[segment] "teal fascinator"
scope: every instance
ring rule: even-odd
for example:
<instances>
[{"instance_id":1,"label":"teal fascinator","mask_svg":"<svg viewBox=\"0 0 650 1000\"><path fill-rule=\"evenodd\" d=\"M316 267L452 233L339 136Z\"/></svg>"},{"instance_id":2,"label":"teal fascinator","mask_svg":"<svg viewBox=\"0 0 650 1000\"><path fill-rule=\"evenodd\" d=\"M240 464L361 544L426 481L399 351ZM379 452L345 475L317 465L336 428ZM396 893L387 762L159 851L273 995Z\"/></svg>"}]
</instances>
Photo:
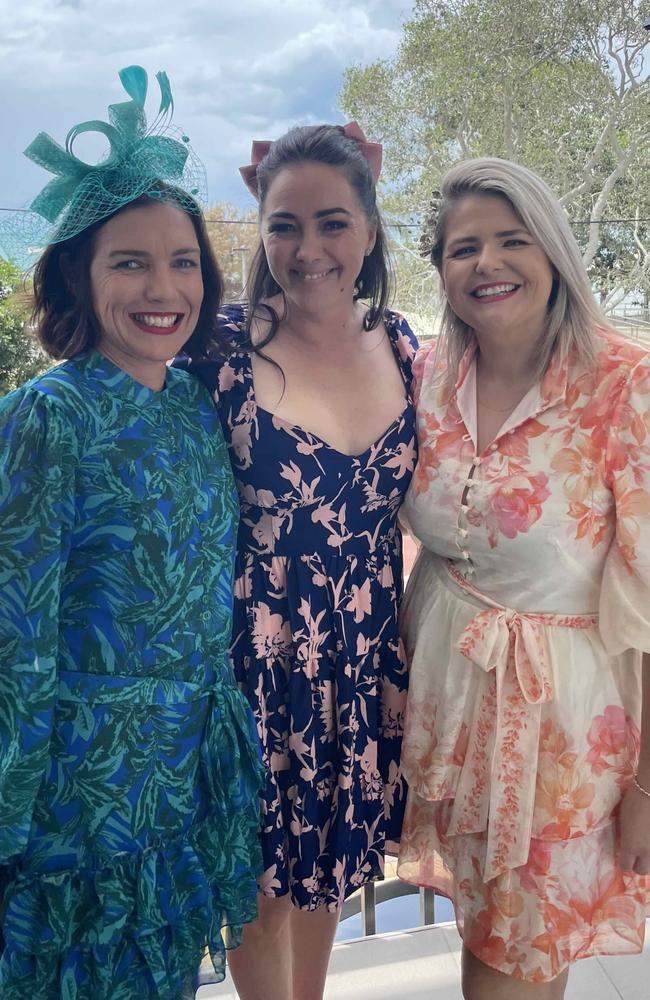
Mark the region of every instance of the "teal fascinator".
<instances>
[{"instance_id":1,"label":"teal fascinator","mask_svg":"<svg viewBox=\"0 0 650 1000\"><path fill-rule=\"evenodd\" d=\"M173 110L173 99L167 73L156 73L161 97L158 114L152 124L148 126L144 108L148 86L147 72L139 65L120 70L119 77L130 100L108 106L108 122L94 120L80 123L69 130L64 148L45 132L40 132L25 151L25 155L55 176L34 199L28 209L15 212L0 224L0 255L25 268L34 262L47 245L69 239L142 196L171 201L190 213L198 214L208 201L204 167L191 149L188 136L170 124ZM74 142L83 133L99 133L108 140L109 150L97 164L88 164L73 153Z\"/></svg>"}]
</instances>

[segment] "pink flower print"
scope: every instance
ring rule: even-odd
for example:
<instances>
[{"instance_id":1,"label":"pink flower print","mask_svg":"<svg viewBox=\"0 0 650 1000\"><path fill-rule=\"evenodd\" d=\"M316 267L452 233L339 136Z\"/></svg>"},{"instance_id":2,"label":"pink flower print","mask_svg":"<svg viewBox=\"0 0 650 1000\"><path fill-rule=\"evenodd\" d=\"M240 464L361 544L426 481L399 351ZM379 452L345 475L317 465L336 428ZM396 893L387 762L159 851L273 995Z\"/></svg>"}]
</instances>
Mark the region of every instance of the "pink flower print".
<instances>
[{"instance_id":1,"label":"pink flower print","mask_svg":"<svg viewBox=\"0 0 650 1000\"><path fill-rule=\"evenodd\" d=\"M640 741L640 734L636 725L620 706L608 705L602 715L595 717L587 735L587 741L590 747L587 758L594 775L600 775L607 770L614 769L625 781L629 780L639 751Z\"/></svg>"},{"instance_id":2,"label":"pink flower print","mask_svg":"<svg viewBox=\"0 0 650 1000\"><path fill-rule=\"evenodd\" d=\"M259 891L266 895L275 896L277 893L273 890L279 890L282 888L281 883L276 877L277 869L277 865L272 865L258 878Z\"/></svg>"},{"instance_id":3,"label":"pink flower print","mask_svg":"<svg viewBox=\"0 0 650 1000\"><path fill-rule=\"evenodd\" d=\"M231 447L241 468L248 469L251 464L251 424L248 422L237 424L232 427L231 434Z\"/></svg>"},{"instance_id":4,"label":"pink flower print","mask_svg":"<svg viewBox=\"0 0 650 1000\"><path fill-rule=\"evenodd\" d=\"M299 489L302 479L302 470L291 460L288 465L280 462L280 473L283 478L288 480L295 489Z\"/></svg>"},{"instance_id":5,"label":"pink flower print","mask_svg":"<svg viewBox=\"0 0 650 1000\"><path fill-rule=\"evenodd\" d=\"M296 450L300 453L309 456L313 455L313 454L324 446L324 442L318 441L301 441L296 445Z\"/></svg>"},{"instance_id":6,"label":"pink flower print","mask_svg":"<svg viewBox=\"0 0 650 1000\"><path fill-rule=\"evenodd\" d=\"M370 579L366 578L360 588L357 584L352 584L351 589L351 595L345 607L346 611L354 612L354 620L356 624L360 624L363 620L365 616L371 614L372 609L371 602L371 588Z\"/></svg>"},{"instance_id":7,"label":"pink flower print","mask_svg":"<svg viewBox=\"0 0 650 1000\"><path fill-rule=\"evenodd\" d=\"M406 701L406 692L393 684L389 678L384 677L381 687L382 699L381 704L382 720L381 724L384 737L389 738L398 737L402 733Z\"/></svg>"},{"instance_id":8,"label":"pink flower print","mask_svg":"<svg viewBox=\"0 0 650 1000\"><path fill-rule=\"evenodd\" d=\"M527 532L532 525L541 518L543 504L550 495L547 476L542 472L532 476L522 476L508 477L493 493L490 500L491 513L495 520L499 531L512 540L517 534ZM491 543L492 548L496 546L496 537Z\"/></svg>"},{"instance_id":9,"label":"pink flower print","mask_svg":"<svg viewBox=\"0 0 650 1000\"><path fill-rule=\"evenodd\" d=\"M359 657L366 656L370 651L370 638L359 633L357 636L356 649L356 655Z\"/></svg>"},{"instance_id":10,"label":"pink flower print","mask_svg":"<svg viewBox=\"0 0 650 1000\"><path fill-rule=\"evenodd\" d=\"M296 641L300 636L301 640L297 645L297 657L301 664L302 670L307 677L312 678L317 676L321 654L320 653L321 648L330 634L329 630L321 631L320 626L326 614L326 609L321 610L315 618L311 615L311 603L302 597L298 609L298 613L305 621L307 636L303 637L305 630L301 629L299 635L295 636Z\"/></svg>"},{"instance_id":11,"label":"pink flower print","mask_svg":"<svg viewBox=\"0 0 650 1000\"><path fill-rule=\"evenodd\" d=\"M319 711L321 723L324 731L321 737L321 742L328 742L334 739L336 735L334 728L334 686L332 680L323 680L318 684L319 706Z\"/></svg>"},{"instance_id":12,"label":"pink flower print","mask_svg":"<svg viewBox=\"0 0 650 1000\"><path fill-rule=\"evenodd\" d=\"M322 801L326 801L331 797L334 786L334 782L333 778L326 778L316 783L317 800Z\"/></svg>"},{"instance_id":13,"label":"pink flower print","mask_svg":"<svg viewBox=\"0 0 650 1000\"><path fill-rule=\"evenodd\" d=\"M248 563L245 568L243 573L235 579L233 591L235 598L242 600L248 600L252 595L252 564Z\"/></svg>"},{"instance_id":14,"label":"pink flower print","mask_svg":"<svg viewBox=\"0 0 650 1000\"><path fill-rule=\"evenodd\" d=\"M380 773L377 768L377 741L373 740L369 740L362 756L359 761L361 769L361 782L363 795L366 800L370 800L377 799L381 794L383 786Z\"/></svg>"},{"instance_id":15,"label":"pink flower print","mask_svg":"<svg viewBox=\"0 0 650 1000\"><path fill-rule=\"evenodd\" d=\"M286 750L282 751L274 751L270 754L269 768L274 774L291 769L288 752Z\"/></svg>"},{"instance_id":16,"label":"pink flower print","mask_svg":"<svg viewBox=\"0 0 650 1000\"><path fill-rule=\"evenodd\" d=\"M222 365L219 371L218 378L218 392L222 393L232 389L236 382L243 383L244 376L242 372L236 373L233 367L227 362Z\"/></svg>"},{"instance_id":17,"label":"pink flower print","mask_svg":"<svg viewBox=\"0 0 650 1000\"><path fill-rule=\"evenodd\" d=\"M415 464L416 456L415 440L412 437L408 444L400 441L391 458L384 462L384 467L396 469L395 478L398 479L411 472Z\"/></svg>"},{"instance_id":18,"label":"pink flower print","mask_svg":"<svg viewBox=\"0 0 650 1000\"><path fill-rule=\"evenodd\" d=\"M366 862L359 870L350 876L350 884L356 886L362 885L368 881L368 876L371 871L371 865Z\"/></svg>"},{"instance_id":19,"label":"pink flower print","mask_svg":"<svg viewBox=\"0 0 650 1000\"><path fill-rule=\"evenodd\" d=\"M253 620L252 639L256 654L261 659L275 659L289 655L291 648L291 631L289 622L284 620L280 614L272 613L270 608L265 602L261 602L252 606Z\"/></svg>"},{"instance_id":20,"label":"pink flower print","mask_svg":"<svg viewBox=\"0 0 650 1000\"><path fill-rule=\"evenodd\" d=\"M257 543L269 552L273 552L275 547L275 542L280 536L282 519L272 514L264 512L259 518L255 524L252 533L254 538Z\"/></svg>"},{"instance_id":21,"label":"pink flower print","mask_svg":"<svg viewBox=\"0 0 650 1000\"><path fill-rule=\"evenodd\" d=\"M331 504L327 504L323 503L313 510L311 514L311 520L316 524L322 524L330 533L333 529L332 522L336 521L338 516L333 510Z\"/></svg>"}]
</instances>

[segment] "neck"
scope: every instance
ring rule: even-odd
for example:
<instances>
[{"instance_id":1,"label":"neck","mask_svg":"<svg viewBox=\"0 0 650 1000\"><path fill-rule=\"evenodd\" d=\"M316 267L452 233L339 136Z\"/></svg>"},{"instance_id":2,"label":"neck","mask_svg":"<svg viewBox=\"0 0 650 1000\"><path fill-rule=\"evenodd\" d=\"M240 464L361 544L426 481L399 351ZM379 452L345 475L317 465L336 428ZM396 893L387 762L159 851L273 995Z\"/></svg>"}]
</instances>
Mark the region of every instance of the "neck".
<instances>
[{"instance_id":1,"label":"neck","mask_svg":"<svg viewBox=\"0 0 650 1000\"><path fill-rule=\"evenodd\" d=\"M478 346L477 357L477 372L491 382L503 381L510 385L525 382L529 382L534 378L535 366L536 344L524 343L520 345L510 346L506 350L503 345L496 345L486 338L476 334Z\"/></svg>"},{"instance_id":2,"label":"neck","mask_svg":"<svg viewBox=\"0 0 650 1000\"><path fill-rule=\"evenodd\" d=\"M281 326L287 336L298 338L302 344L310 344L315 347L324 347L335 343L340 350L346 338L357 339L366 309L353 301L327 310L312 313L297 309L288 302L286 314Z\"/></svg>"},{"instance_id":3,"label":"neck","mask_svg":"<svg viewBox=\"0 0 650 1000\"><path fill-rule=\"evenodd\" d=\"M151 361L132 357L100 344L97 349L100 353L137 382L154 391L160 391L164 387L166 378L166 362Z\"/></svg>"}]
</instances>

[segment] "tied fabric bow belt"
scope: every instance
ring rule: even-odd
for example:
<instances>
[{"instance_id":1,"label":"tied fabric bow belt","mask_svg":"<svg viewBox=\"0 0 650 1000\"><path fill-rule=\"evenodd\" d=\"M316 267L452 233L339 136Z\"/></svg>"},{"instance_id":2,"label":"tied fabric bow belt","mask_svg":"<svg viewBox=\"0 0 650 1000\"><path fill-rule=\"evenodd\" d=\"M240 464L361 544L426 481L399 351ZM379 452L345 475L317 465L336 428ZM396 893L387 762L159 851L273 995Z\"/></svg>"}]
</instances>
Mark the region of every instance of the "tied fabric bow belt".
<instances>
[{"instance_id":1,"label":"tied fabric bow belt","mask_svg":"<svg viewBox=\"0 0 650 1000\"><path fill-rule=\"evenodd\" d=\"M598 615L565 615L518 612L492 602L473 587L452 565L448 563L448 572L458 587L489 606L474 617L461 634L457 645L462 654L494 678L482 697L474 718L474 738L469 746L459 778L448 835L488 832L483 877L487 881L527 862L532 830L542 705L553 700L554 692L547 626L590 630L598 624Z\"/></svg>"}]
</instances>

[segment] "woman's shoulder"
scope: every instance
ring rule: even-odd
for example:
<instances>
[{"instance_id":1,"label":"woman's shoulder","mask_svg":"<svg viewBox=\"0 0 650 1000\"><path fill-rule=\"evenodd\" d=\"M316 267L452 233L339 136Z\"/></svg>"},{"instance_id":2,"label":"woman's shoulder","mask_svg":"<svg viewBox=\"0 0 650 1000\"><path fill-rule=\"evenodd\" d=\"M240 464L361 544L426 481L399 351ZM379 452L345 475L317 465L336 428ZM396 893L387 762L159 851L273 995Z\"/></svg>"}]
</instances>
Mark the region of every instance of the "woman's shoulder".
<instances>
[{"instance_id":1,"label":"woman's shoulder","mask_svg":"<svg viewBox=\"0 0 650 1000\"><path fill-rule=\"evenodd\" d=\"M413 374L413 365L419 345L416 337L407 320L400 312L388 308L384 313L384 323L394 347L403 370L410 385Z\"/></svg>"},{"instance_id":2,"label":"woman's shoulder","mask_svg":"<svg viewBox=\"0 0 650 1000\"><path fill-rule=\"evenodd\" d=\"M631 339L610 327L598 327L594 332L594 336L597 368L611 368L613 364L622 371L630 371L638 366L647 367L650 363L650 345Z\"/></svg>"},{"instance_id":3,"label":"woman's shoulder","mask_svg":"<svg viewBox=\"0 0 650 1000\"><path fill-rule=\"evenodd\" d=\"M53 367L38 375L0 399L0 406L4 414L17 407L27 405L65 409L87 406L87 395L84 391L85 380L83 358L79 357L58 363L53 363Z\"/></svg>"},{"instance_id":4,"label":"woman's shoulder","mask_svg":"<svg viewBox=\"0 0 650 1000\"><path fill-rule=\"evenodd\" d=\"M84 388L83 373L75 359L57 365L0 398L0 438L6 442L18 439L24 447L29 440L34 447L51 442L66 440L71 447L73 441L81 437L88 423L89 400Z\"/></svg>"},{"instance_id":5,"label":"woman's shoulder","mask_svg":"<svg viewBox=\"0 0 650 1000\"><path fill-rule=\"evenodd\" d=\"M234 303L221 306L217 315L217 323L219 332L229 349L234 352L242 351L248 338L246 329L247 321L247 311L244 303Z\"/></svg>"}]
</instances>

